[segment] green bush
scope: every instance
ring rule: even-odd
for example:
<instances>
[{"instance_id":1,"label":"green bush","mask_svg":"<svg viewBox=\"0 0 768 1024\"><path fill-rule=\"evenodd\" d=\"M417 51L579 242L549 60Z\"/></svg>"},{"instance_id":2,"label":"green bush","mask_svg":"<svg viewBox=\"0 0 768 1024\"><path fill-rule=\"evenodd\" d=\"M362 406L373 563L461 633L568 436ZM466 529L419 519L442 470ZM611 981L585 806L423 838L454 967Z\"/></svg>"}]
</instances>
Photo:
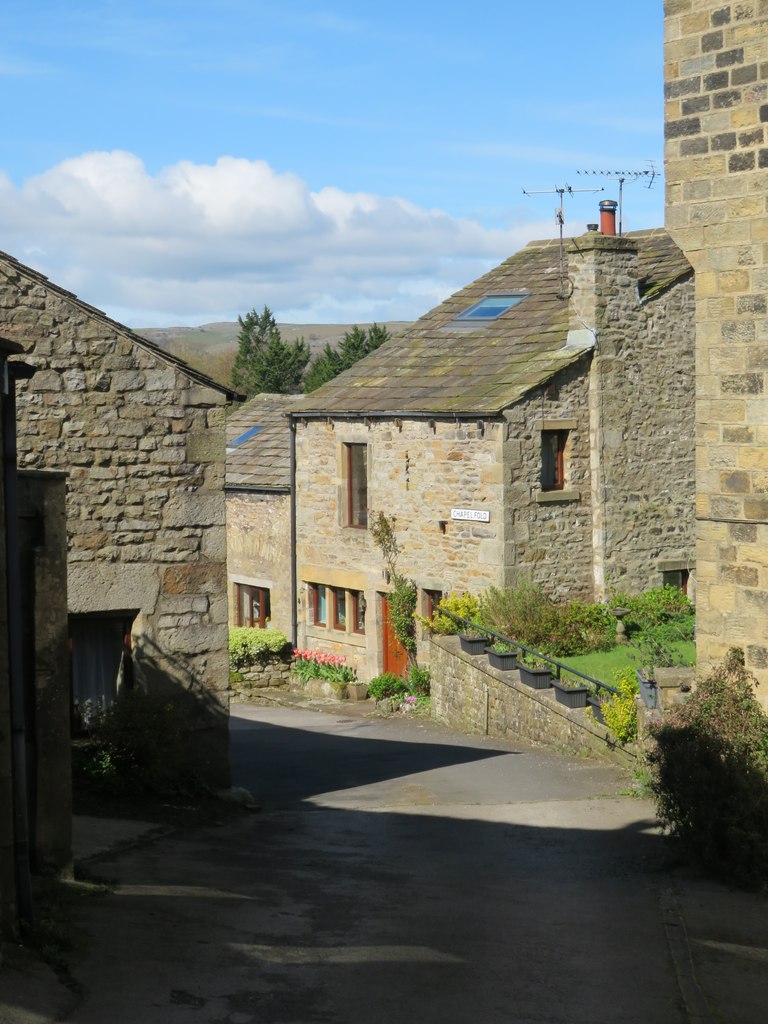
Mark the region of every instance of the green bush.
<instances>
[{"instance_id":1,"label":"green bush","mask_svg":"<svg viewBox=\"0 0 768 1024\"><path fill-rule=\"evenodd\" d=\"M386 698L393 697L409 693L409 686L407 682L391 673L384 673L373 678L370 682L368 688L368 696L373 698L378 701Z\"/></svg>"},{"instance_id":2,"label":"green bush","mask_svg":"<svg viewBox=\"0 0 768 1024\"><path fill-rule=\"evenodd\" d=\"M276 630L251 627L232 627L229 631L229 650L230 666L233 671L245 669L253 665L263 664L272 656L280 654L284 651L289 642L287 636Z\"/></svg>"},{"instance_id":3,"label":"green bush","mask_svg":"<svg viewBox=\"0 0 768 1024\"><path fill-rule=\"evenodd\" d=\"M431 678L429 670L413 665L410 670L408 678L408 687L411 694L418 696L428 696L430 693L430 680Z\"/></svg>"},{"instance_id":4,"label":"green bush","mask_svg":"<svg viewBox=\"0 0 768 1024\"><path fill-rule=\"evenodd\" d=\"M604 606L575 600L565 604L556 604L539 585L521 577L513 587L504 588L490 587L481 594L479 612L481 624L499 634L514 639L540 652L557 657L572 656L610 649L615 643L616 620Z\"/></svg>"},{"instance_id":5,"label":"green bush","mask_svg":"<svg viewBox=\"0 0 768 1024\"><path fill-rule=\"evenodd\" d=\"M521 577L513 587L500 588L492 586L482 593L479 600L479 615L481 624L494 632L521 642L543 652L548 652L551 645L552 630L557 616L556 606L543 588L526 577Z\"/></svg>"},{"instance_id":6,"label":"green bush","mask_svg":"<svg viewBox=\"0 0 768 1024\"><path fill-rule=\"evenodd\" d=\"M149 695L140 689L121 692L109 708L94 713L88 723L90 744L76 746L72 772L79 783L98 791L114 795L144 795L200 794L204 789L193 767L194 762L190 738L199 720L200 709L196 697L184 692L177 697Z\"/></svg>"},{"instance_id":7,"label":"green bush","mask_svg":"<svg viewBox=\"0 0 768 1024\"><path fill-rule=\"evenodd\" d=\"M638 727L637 716L637 706L634 698L639 692L639 686L634 668L628 667L614 674L614 684L619 692L611 696L600 705L604 720L621 744L628 743L636 740Z\"/></svg>"},{"instance_id":8,"label":"green bush","mask_svg":"<svg viewBox=\"0 0 768 1024\"><path fill-rule=\"evenodd\" d=\"M698 685L685 704L674 709L665 722L652 731L654 744L649 754L651 785L660 821L667 832L678 840L689 857L727 880L749 885L768 883L768 718L754 695L754 680L745 669L742 650L732 649L723 664Z\"/></svg>"},{"instance_id":9,"label":"green bush","mask_svg":"<svg viewBox=\"0 0 768 1024\"><path fill-rule=\"evenodd\" d=\"M463 631L465 626L455 621L448 615L442 613L447 612L470 622L478 622L478 600L474 595L464 592L446 594L439 603L431 619L420 616L414 616L430 633L441 635L454 635Z\"/></svg>"},{"instance_id":10,"label":"green bush","mask_svg":"<svg viewBox=\"0 0 768 1024\"><path fill-rule=\"evenodd\" d=\"M638 595L631 595L621 592L613 592L610 598L611 607L628 609L629 613L623 620L628 631L647 629L665 622L694 615L693 605L687 597L679 588L668 585L650 589Z\"/></svg>"},{"instance_id":11,"label":"green bush","mask_svg":"<svg viewBox=\"0 0 768 1024\"><path fill-rule=\"evenodd\" d=\"M604 606L575 600L565 604L556 606L551 628L549 653L559 656L576 656L593 652L609 650L615 645L616 631L616 619Z\"/></svg>"}]
</instances>

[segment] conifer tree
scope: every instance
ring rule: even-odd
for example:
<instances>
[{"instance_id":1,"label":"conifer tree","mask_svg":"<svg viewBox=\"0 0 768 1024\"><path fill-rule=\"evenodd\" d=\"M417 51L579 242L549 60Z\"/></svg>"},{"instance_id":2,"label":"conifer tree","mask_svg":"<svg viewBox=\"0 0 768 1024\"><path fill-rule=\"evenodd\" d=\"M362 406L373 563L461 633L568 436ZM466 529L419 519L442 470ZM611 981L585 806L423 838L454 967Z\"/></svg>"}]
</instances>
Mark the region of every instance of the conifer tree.
<instances>
[{"instance_id":1,"label":"conifer tree","mask_svg":"<svg viewBox=\"0 0 768 1024\"><path fill-rule=\"evenodd\" d=\"M232 371L232 384L249 397L262 392L281 393L291 393L299 390L304 372L310 358L310 350L302 337L291 343L283 341L272 312L265 306L260 314L253 309L243 317L239 315L238 351Z\"/></svg>"}]
</instances>

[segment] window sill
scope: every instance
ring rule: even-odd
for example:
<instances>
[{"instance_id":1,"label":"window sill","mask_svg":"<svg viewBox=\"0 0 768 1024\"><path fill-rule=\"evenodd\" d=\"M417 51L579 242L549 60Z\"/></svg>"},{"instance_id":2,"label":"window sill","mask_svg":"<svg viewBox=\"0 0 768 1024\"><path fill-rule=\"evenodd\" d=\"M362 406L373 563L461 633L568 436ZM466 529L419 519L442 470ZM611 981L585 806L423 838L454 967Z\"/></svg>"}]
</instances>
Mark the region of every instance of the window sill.
<instances>
[{"instance_id":1,"label":"window sill","mask_svg":"<svg viewBox=\"0 0 768 1024\"><path fill-rule=\"evenodd\" d=\"M534 500L539 504L553 504L573 502L580 500L580 491L576 490L554 490L550 491L540 491L534 495Z\"/></svg>"},{"instance_id":2,"label":"window sill","mask_svg":"<svg viewBox=\"0 0 768 1024\"><path fill-rule=\"evenodd\" d=\"M306 626L305 637L308 640L313 640L337 643L362 648L366 648L366 635L358 633L341 631L316 625Z\"/></svg>"}]
</instances>

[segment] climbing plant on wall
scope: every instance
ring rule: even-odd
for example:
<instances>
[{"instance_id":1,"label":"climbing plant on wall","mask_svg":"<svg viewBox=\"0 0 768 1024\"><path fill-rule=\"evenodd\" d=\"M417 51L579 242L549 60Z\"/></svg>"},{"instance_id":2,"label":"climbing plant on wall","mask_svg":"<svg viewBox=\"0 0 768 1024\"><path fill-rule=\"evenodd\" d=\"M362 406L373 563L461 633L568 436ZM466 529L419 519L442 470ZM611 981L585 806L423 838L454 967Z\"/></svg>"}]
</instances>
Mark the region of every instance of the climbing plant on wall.
<instances>
[{"instance_id":1,"label":"climbing plant on wall","mask_svg":"<svg viewBox=\"0 0 768 1024\"><path fill-rule=\"evenodd\" d=\"M370 530L374 540L382 552L386 569L393 589L388 596L390 618L395 635L407 653L410 661L415 662L416 652L415 615L417 600L417 589L414 581L398 572L397 561L402 549L397 540L395 529L396 518L381 512L372 513Z\"/></svg>"}]
</instances>

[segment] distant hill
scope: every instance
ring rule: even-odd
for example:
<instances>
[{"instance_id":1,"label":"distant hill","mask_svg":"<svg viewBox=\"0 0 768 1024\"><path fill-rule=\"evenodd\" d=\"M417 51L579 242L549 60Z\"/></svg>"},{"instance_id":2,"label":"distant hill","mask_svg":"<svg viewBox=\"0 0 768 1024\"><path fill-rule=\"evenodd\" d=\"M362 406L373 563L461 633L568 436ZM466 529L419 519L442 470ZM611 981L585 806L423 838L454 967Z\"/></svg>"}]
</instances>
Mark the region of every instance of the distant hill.
<instances>
[{"instance_id":1,"label":"distant hill","mask_svg":"<svg viewBox=\"0 0 768 1024\"><path fill-rule=\"evenodd\" d=\"M188 362L190 366L207 374L221 384L229 386L232 366L237 350L237 336L239 328L238 322L216 322L195 327L137 328L136 333L146 338L171 354ZM346 332L352 329L352 324L281 324L278 327L284 340L289 342L301 337L308 343L313 357L328 343L333 347L338 344ZM410 322L396 321L383 324L393 336L410 326ZM371 325L360 323L362 329Z\"/></svg>"}]
</instances>

